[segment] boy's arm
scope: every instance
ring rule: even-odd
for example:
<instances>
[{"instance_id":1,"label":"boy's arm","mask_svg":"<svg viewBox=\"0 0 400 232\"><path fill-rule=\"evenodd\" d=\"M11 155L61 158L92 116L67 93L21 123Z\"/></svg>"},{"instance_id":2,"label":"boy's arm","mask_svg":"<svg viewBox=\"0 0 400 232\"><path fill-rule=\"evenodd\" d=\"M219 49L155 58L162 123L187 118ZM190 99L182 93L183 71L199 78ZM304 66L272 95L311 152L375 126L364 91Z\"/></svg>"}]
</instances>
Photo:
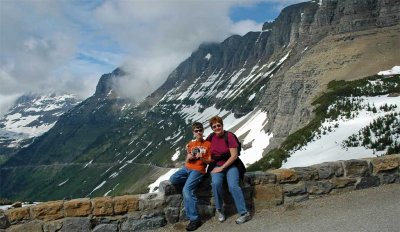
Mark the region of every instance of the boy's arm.
<instances>
[{"instance_id":1,"label":"boy's arm","mask_svg":"<svg viewBox=\"0 0 400 232\"><path fill-rule=\"evenodd\" d=\"M186 157L185 162L189 162L191 160L192 156L190 153L187 153Z\"/></svg>"},{"instance_id":2,"label":"boy's arm","mask_svg":"<svg viewBox=\"0 0 400 232\"><path fill-rule=\"evenodd\" d=\"M185 162L188 162L194 159L195 157L194 158L190 151L189 144L189 142L186 146L186 153L187 151Z\"/></svg>"}]
</instances>

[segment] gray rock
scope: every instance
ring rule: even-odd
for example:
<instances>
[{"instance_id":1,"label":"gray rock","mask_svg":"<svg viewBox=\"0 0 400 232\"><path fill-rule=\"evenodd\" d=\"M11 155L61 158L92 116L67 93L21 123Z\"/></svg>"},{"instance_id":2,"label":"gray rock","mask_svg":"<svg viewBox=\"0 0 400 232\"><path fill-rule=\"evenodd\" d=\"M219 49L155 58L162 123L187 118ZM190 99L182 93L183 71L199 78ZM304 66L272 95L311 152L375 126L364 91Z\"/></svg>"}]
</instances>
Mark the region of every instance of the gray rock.
<instances>
[{"instance_id":1,"label":"gray rock","mask_svg":"<svg viewBox=\"0 0 400 232\"><path fill-rule=\"evenodd\" d=\"M175 195L171 195L167 196L165 200L165 204L169 207L180 207L181 204L183 199L181 194L177 194Z\"/></svg>"},{"instance_id":2,"label":"gray rock","mask_svg":"<svg viewBox=\"0 0 400 232\"><path fill-rule=\"evenodd\" d=\"M376 176L368 176L370 177L365 177L361 178L360 182L357 184L356 185L356 189L362 189L366 188L375 187L380 185L380 178Z\"/></svg>"},{"instance_id":3,"label":"gray rock","mask_svg":"<svg viewBox=\"0 0 400 232\"><path fill-rule=\"evenodd\" d=\"M60 231L61 232L88 232L91 230L91 226L89 218L66 218L61 221L63 221L63 225Z\"/></svg>"},{"instance_id":4,"label":"gray rock","mask_svg":"<svg viewBox=\"0 0 400 232\"><path fill-rule=\"evenodd\" d=\"M168 223L174 224L175 223L179 221L180 211L180 207L166 207L164 210L165 217Z\"/></svg>"},{"instance_id":5,"label":"gray rock","mask_svg":"<svg viewBox=\"0 0 400 232\"><path fill-rule=\"evenodd\" d=\"M291 204L300 202L305 201L309 199L309 195L307 194L303 194L305 195L289 196L285 196L284 199L284 204Z\"/></svg>"},{"instance_id":6,"label":"gray rock","mask_svg":"<svg viewBox=\"0 0 400 232\"><path fill-rule=\"evenodd\" d=\"M291 196L305 194L307 192L305 183L304 182L300 182L297 184L285 184L283 187L283 191L284 189L285 196Z\"/></svg>"},{"instance_id":7,"label":"gray rock","mask_svg":"<svg viewBox=\"0 0 400 232\"><path fill-rule=\"evenodd\" d=\"M317 165L312 166L315 167L317 170L319 179L327 179L333 177L331 176L335 176L338 177L343 176L344 172L343 168L340 162L328 162Z\"/></svg>"},{"instance_id":8,"label":"gray rock","mask_svg":"<svg viewBox=\"0 0 400 232\"><path fill-rule=\"evenodd\" d=\"M23 223L25 224L14 225L8 228L7 227L7 232L42 232L42 229L43 223L39 221L32 221L34 222Z\"/></svg>"},{"instance_id":9,"label":"gray rock","mask_svg":"<svg viewBox=\"0 0 400 232\"><path fill-rule=\"evenodd\" d=\"M46 232L55 232L60 231L61 227L62 229L63 224L63 220L54 220L56 221L51 221L44 223L43 227L43 231Z\"/></svg>"},{"instance_id":10,"label":"gray rock","mask_svg":"<svg viewBox=\"0 0 400 232\"><path fill-rule=\"evenodd\" d=\"M296 174L297 175L299 180L309 181L310 180L314 180L318 179L318 175L317 170L316 168L311 166L312 167L296 167L291 169L295 170Z\"/></svg>"},{"instance_id":11,"label":"gray rock","mask_svg":"<svg viewBox=\"0 0 400 232\"><path fill-rule=\"evenodd\" d=\"M117 232L118 230L118 225L116 224L103 224L96 226L93 230L92 232Z\"/></svg>"},{"instance_id":12,"label":"gray rock","mask_svg":"<svg viewBox=\"0 0 400 232\"><path fill-rule=\"evenodd\" d=\"M0 229L5 229L9 227L10 226L10 222L9 222L8 218L2 210L0 212Z\"/></svg>"},{"instance_id":13,"label":"gray rock","mask_svg":"<svg viewBox=\"0 0 400 232\"><path fill-rule=\"evenodd\" d=\"M197 209L198 209L199 214L202 219L210 218L214 216L215 211L215 207L211 205L198 205Z\"/></svg>"},{"instance_id":14,"label":"gray rock","mask_svg":"<svg viewBox=\"0 0 400 232\"><path fill-rule=\"evenodd\" d=\"M357 179L353 178L334 178L329 180L332 184L333 186L333 188L343 188L351 186L355 186L354 185L357 181Z\"/></svg>"},{"instance_id":15,"label":"gray rock","mask_svg":"<svg viewBox=\"0 0 400 232\"><path fill-rule=\"evenodd\" d=\"M163 215L162 211L155 211L151 212L145 213L141 215L140 219L148 219Z\"/></svg>"},{"instance_id":16,"label":"gray rock","mask_svg":"<svg viewBox=\"0 0 400 232\"><path fill-rule=\"evenodd\" d=\"M400 181L400 174L398 173L395 173L391 174L385 174L379 175L380 181L382 184L386 184L397 183Z\"/></svg>"},{"instance_id":17,"label":"gray rock","mask_svg":"<svg viewBox=\"0 0 400 232\"><path fill-rule=\"evenodd\" d=\"M133 220L129 219L121 225L121 231L123 232L136 231L141 231L158 228L163 226L167 223L166 222L165 218L161 216L158 216L153 218L147 219Z\"/></svg>"},{"instance_id":18,"label":"gray rock","mask_svg":"<svg viewBox=\"0 0 400 232\"><path fill-rule=\"evenodd\" d=\"M309 181L311 182L306 182L306 184L307 192L313 195L317 195L326 194L330 192L332 190L333 186L329 181Z\"/></svg>"},{"instance_id":19,"label":"gray rock","mask_svg":"<svg viewBox=\"0 0 400 232\"><path fill-rule=\"evenodd\" d=\"M142 211L154 210L161 209L164 203L164 195L160 193L150 193L148 194L143 194L140 196L139 203L139 210Z\"/></svg>"},{"instance_id":20,"label":"gray rock","mask_svg":"<svg viewBox=\"0 0 400 232\"><path fill-rule=\"evenodd\" d=\"M371 172L368 162L364 160L360 160L352 159L353 160L349 160L343 161L344 171L344 175L347 177L362 177L369 176Z\"/></svg>"},{"instance_id":21,"label":"gray rock","mask_svg":"<svg viewBox=\"0 0 400 232\"><path fill-rule=\"evenodd\" d=\"M252 186L261 184L265 184L276 183L276 179L277 179L275 174L263 172L261 171L257 171L253 172L245 173L244 180L245 185L249 185Z\"/></svg>"},{"instance_id":22,"label":"gray rock","mask_svg":"<svg viewBox=\"0 0 400 232\"><path fill-rule=\"evenodd\" d=\"M159 186L159 192L162 193L166 196L177 194L180 194L181 190L175 186L168 180L164 181L162 181Z\"/></svg>"}]
</instances>

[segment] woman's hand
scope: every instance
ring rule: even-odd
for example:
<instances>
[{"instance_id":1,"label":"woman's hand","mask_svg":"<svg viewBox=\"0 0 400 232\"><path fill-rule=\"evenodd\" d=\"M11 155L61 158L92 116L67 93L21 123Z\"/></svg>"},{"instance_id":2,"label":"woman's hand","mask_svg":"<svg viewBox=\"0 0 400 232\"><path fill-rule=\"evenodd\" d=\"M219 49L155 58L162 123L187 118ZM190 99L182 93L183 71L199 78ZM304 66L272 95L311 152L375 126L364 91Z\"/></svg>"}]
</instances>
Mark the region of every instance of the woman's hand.
<instances>
[{"instance_id":1,"label":"woman's hand","mask_svg":"<svg viewBox=\"0 0 400 232\"><path fill-rule=\"evenodd\" d=\"M223 171L224 169L221 167L216 167L210 172L213 173L218 173Z\"/></svg>"}]
</instances>

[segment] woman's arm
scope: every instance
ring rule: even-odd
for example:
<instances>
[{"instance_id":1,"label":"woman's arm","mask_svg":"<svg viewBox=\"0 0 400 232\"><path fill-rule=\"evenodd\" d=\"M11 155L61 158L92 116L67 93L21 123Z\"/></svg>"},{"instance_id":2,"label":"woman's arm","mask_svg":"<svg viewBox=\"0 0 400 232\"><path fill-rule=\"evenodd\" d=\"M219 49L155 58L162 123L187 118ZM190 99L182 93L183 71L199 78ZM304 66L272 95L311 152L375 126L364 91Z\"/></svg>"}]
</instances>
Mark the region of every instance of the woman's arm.
<instances>
[{"instance_id":1,"label":"woman's arm","mask_svg":"<svg viewBox=\"0 0 400 232\"><path fill-rule=\"evenodd\" d=\"M226 169L231 165L234 163L238 156L238 152L237 148L229 148L230 152L230 157L225 163L223 166L214 168L212 171L212 173L222 172L222 171Z\"/></svg>"}]
</instances>

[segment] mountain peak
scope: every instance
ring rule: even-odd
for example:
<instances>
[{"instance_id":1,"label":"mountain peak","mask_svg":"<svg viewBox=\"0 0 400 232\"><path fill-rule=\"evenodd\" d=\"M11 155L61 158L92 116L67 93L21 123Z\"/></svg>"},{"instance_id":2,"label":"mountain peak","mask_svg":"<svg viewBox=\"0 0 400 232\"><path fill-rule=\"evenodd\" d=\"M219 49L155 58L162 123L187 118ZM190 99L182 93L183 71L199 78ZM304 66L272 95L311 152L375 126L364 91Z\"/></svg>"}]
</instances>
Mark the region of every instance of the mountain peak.
<instances>
[{"instance_id":1,"label":"mountain peak","mask_svg":"<svg viewBox=\"0 0 400 232\"><path fill-rule=\"evenodd\" d=\"M126 75L128 74L121 68L117 68L112 72L107 74L103 74L100 78L100 79L96 87L96 91L94 95L106 95L110 93L110 91L115 90L115 83L116 79Z\"/></svg>"}]
</instances>

